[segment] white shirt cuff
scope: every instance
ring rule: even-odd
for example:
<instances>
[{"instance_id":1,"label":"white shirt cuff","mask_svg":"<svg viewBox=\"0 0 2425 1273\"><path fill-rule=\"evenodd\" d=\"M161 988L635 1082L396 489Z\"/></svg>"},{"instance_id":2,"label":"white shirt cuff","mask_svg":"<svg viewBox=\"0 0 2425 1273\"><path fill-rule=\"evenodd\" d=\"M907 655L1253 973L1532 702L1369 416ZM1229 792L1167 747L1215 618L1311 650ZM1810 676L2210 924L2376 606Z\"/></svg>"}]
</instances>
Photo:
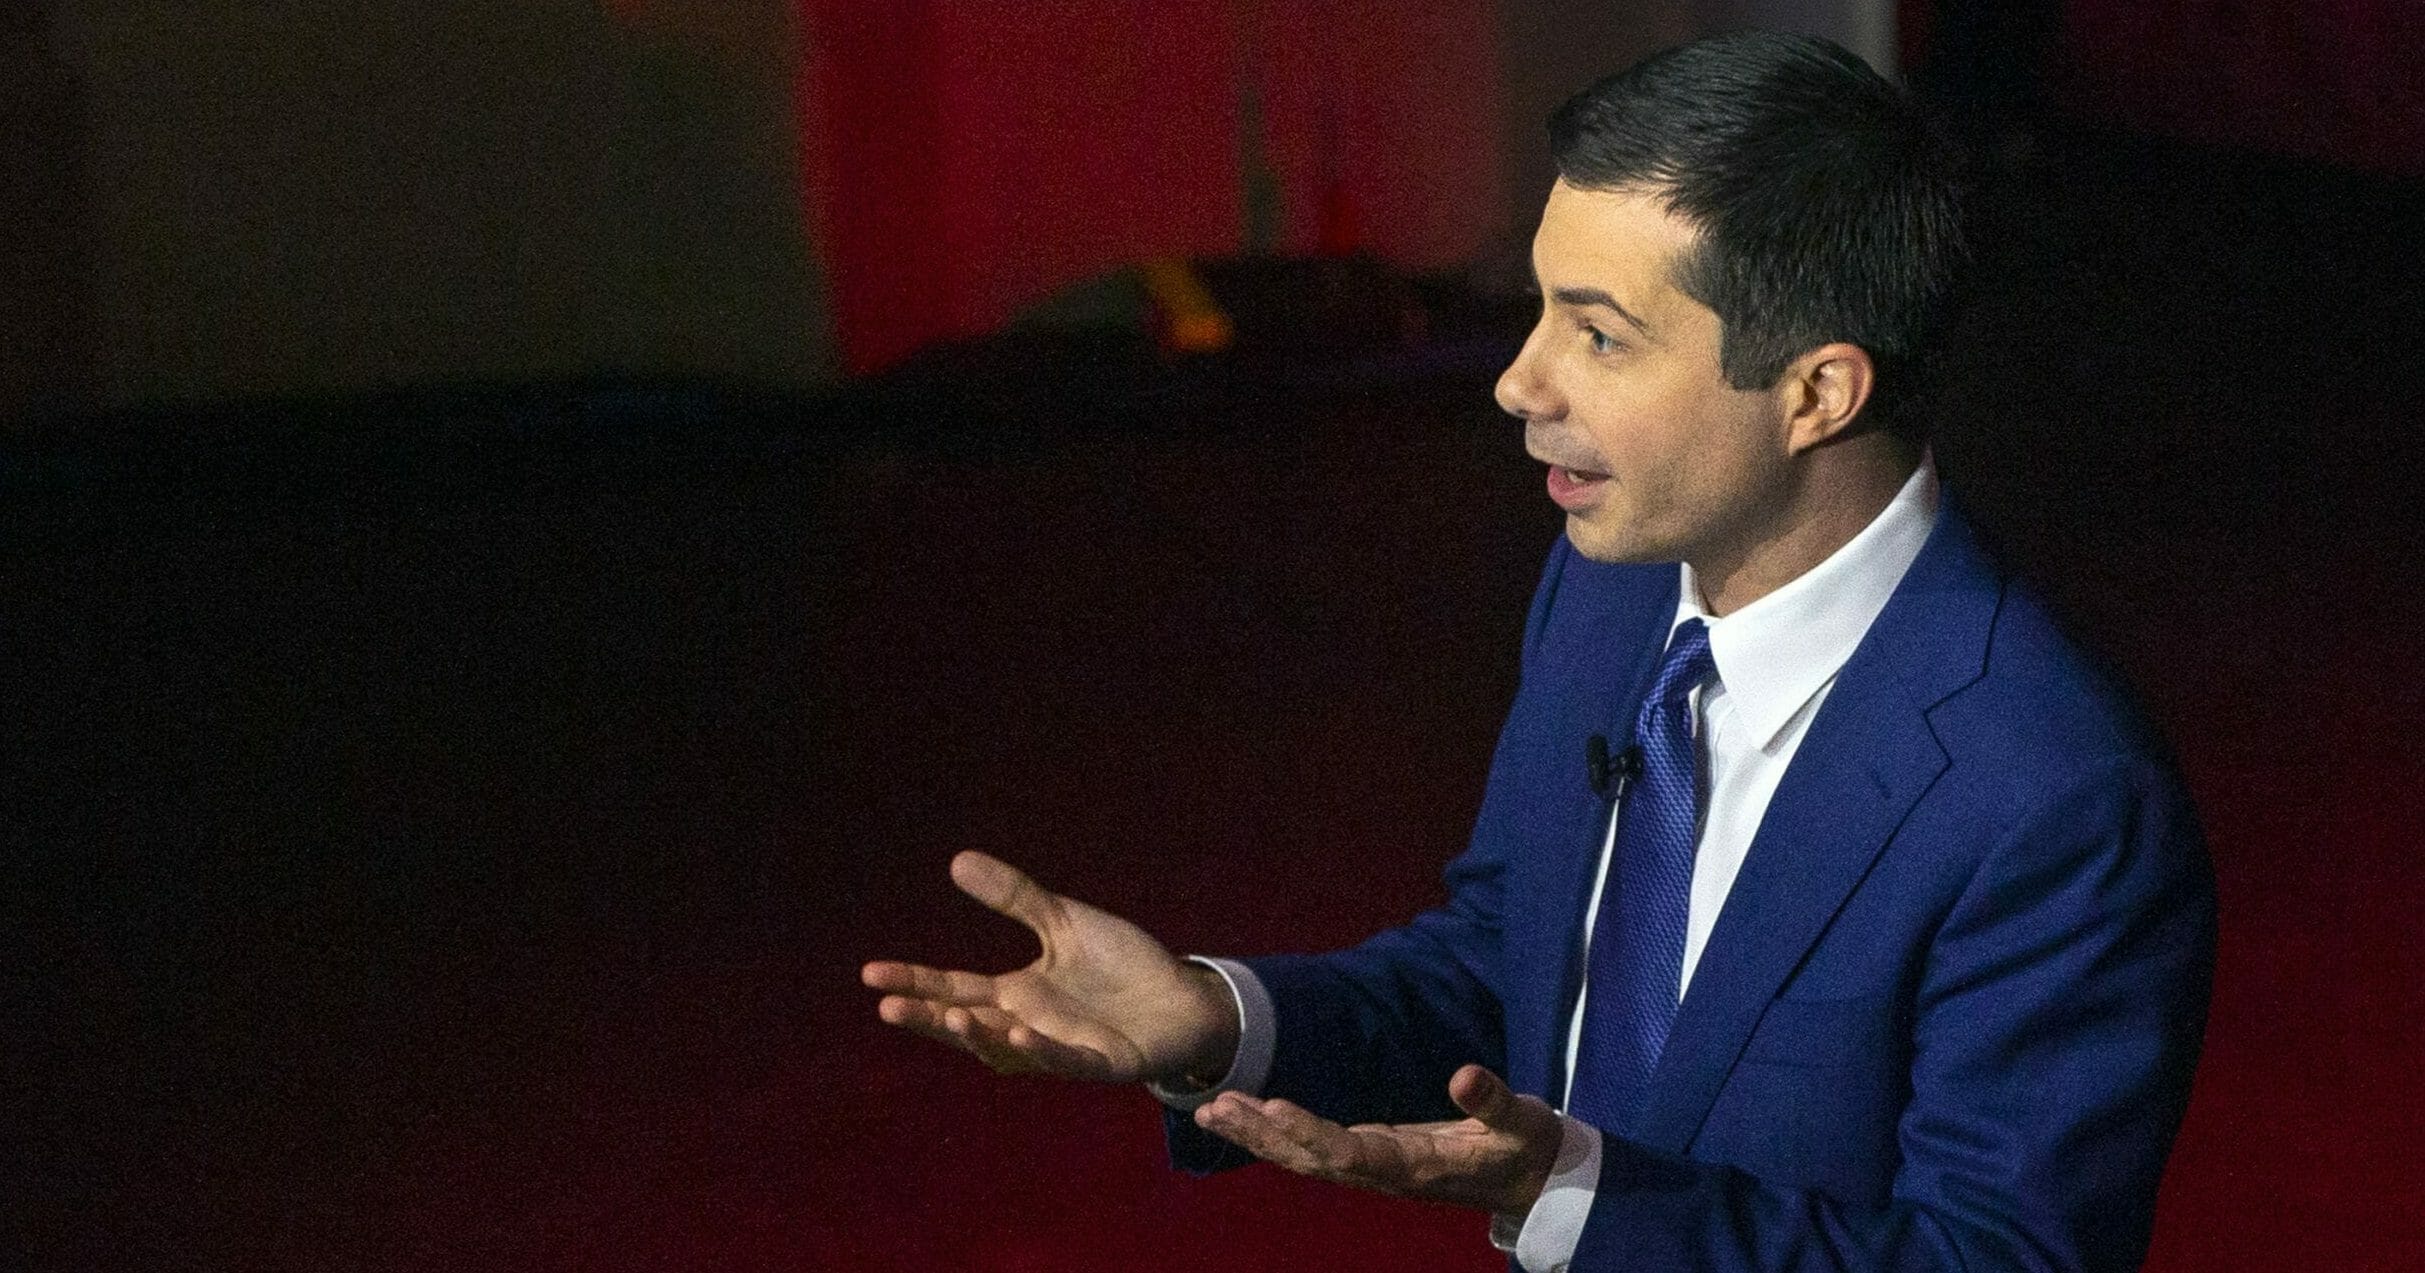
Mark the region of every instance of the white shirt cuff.
<instances>
[{"instance_id":1,"label":"white shirt cuff","mask_svg":"<svg viewBox=\"0 0 2425 1273\"><path fill-rule=\"evenodd\" d=\"M1250 968L1233 960L1189 956L1190 961L1212 969L1224 979L1239 1010L1239 1043L1228 1072L1216 1084L1202 1089L1177 1087L1160 1083L1149 1084L1149 1090L1163 1104L1182 1113L1190 1112L1226 1091L1238 1091L1257 1096L1269 1077L1276 1045L1276 1014L1269 992Z\"/></svg>"},{"instance_id":2,"label":"white shirt cuff","mask_svg":"<svg viewBox=\"0 0 2425 1273\"><path fill-rule=\"evenodd\" d=\"M1544 1189L1532 1208L1522 1216L1494 1215L1489 1238L1497 1249L1512 1254L1525 1273L1567 1273L1585 1228L1596 1191L1602 1154L1601 1134L1597 1129L1571 1118L1564 1118L1560 1147Z\"/></svg>"}]
</instances>

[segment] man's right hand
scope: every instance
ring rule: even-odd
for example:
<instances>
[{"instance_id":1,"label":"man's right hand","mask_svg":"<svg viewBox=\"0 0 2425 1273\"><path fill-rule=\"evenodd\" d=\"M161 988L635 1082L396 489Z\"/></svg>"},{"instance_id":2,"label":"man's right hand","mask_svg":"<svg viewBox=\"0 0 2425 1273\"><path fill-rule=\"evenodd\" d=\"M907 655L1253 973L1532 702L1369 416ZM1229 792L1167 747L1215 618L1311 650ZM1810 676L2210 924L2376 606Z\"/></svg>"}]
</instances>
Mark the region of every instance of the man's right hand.
<instances>
[{"instance_id":1,"label":"man's right hand","mask_svg":"<svg viewBox=\"0 0 2425 1273\"><path fill-rule=\"evenodd\" d=\"M1042 943L1041 956L1025 968L994 976L887 961L870 962L862 969L863 984L885 993L877 1012L885 1022L961 1048L1003 1073L1039 1073L1112 1082L1146 1081L1211 1083L1227 1072L1237 1047L1238 1019L1234 999L1218 973L1179 960L1143 929L1099 909L1045 890L1015 867L970 850L954 857L950 871L956 886L984 905L1029 927Z\"/></svg>"}]
</instances>

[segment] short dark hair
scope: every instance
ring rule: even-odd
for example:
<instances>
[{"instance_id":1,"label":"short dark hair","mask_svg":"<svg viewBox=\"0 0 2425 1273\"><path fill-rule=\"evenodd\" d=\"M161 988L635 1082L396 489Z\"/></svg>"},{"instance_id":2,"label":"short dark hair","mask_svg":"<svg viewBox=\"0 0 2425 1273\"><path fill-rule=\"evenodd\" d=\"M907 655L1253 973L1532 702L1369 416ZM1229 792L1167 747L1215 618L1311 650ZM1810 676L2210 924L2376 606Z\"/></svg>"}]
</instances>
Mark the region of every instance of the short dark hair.
<instances>
[{"instance_id":1,"label":"short dark hair","mask_svg":"<svg viewBox=\"0 0 2425 1273\"><path fill-rule=\"evenodd\" d=\"M1566 183L1585 190L1652 190L1701 232L1700 247L1677 265L1677 287L1718 314L1722 324L1722 370L1738 390L1772 386L1793 358L1821 344L1842 340L1862 347L1880 367L1867 413L1897 434L1916 441L1925 433L1910 391L1948 306L1954 278L1966 256L1958 181L1959 156L1906 94L1847 51L1822 39L1768 31L1705 39L1665 51L1583 90L1554 112L1549 127L1555 161Z\"/></svg>"}]
</instances>

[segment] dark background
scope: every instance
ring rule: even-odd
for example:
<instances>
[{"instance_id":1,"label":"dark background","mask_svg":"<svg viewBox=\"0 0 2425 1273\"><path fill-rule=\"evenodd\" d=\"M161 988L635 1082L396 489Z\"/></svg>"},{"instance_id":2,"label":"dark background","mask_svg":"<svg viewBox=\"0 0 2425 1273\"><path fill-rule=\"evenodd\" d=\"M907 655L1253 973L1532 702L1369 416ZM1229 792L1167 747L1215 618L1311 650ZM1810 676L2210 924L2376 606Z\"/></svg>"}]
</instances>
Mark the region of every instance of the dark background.
<instances>
[{"instance_id":1,"label":"dark background","mask_svg":"<svg viewBox=\"0 0 2425 1273\"><path fill-rule=\"evenodd\" d=\"M948 40L984 17L945 6L438 6L436 32L522 15L525 44L414 42L436 79L489 83L541 53L589 67L430 160L339 206L378 165L342 146L420 129L269 113L179 151L206 80L224 104L300 98L261 32L317 49L383 47L374 33L65 1L0 21L12 75L9 420L0 439L0 637L9 656L0 916L0 1257L40 1269L1495 1269L1475 1216L1347 1194L1259 1167L1201 1183L1166 1172L1143 1094L1005 1079L877 1025L855 968L876 955L995 966L1025 958L1022 934L950 893L942 865L961 847L987 848L1192 950L1313 949L1354 939L1431 901L1476 802L1534 572L1558 520L1487 388L1524 324L1498 210L1536 198L1512 149L1463 209L1404 240L1287 145L1271 251L1201 267L1239 332L1226 354L1165 354L1150 325L1003 326L990 308L1130 249L1117 235L1001 259L941 214L903 229L813 158L854 103L799 90L781 41L854 17ZM2363 41L2376 9L2253 5L2178 63L2209 7L2085 60L2116 11L2057 5L2017 30L1953 4L1902 7L1904 59L1980 150L1981 282L1955 336L1939 460L1966 507L2131 683L2178 748L2216 851L2223 941L2207 1060L2164 1193L2154 1267L2411 1269L2425 1262L2411 1149L2424 1129L2419 744L2420 237L2425 215L2403 83L2414 48ZM844 300L846 234L800 208L861 206L865 241L932 230L964 248L938 267L910 237L892 248L975 332L873 320ZM138 120L126 78L182 33L194 48L253 48L255 61L153 71L185 87ZM540 205L532 139L607 165ZM1416 11L1525 39L1555 7ZM185 179L238 153L282 193L209 192ZM2230 93L2314 108L2231 134ZM759 98L669 71L759 66ZM91 139L155 136L139 163ZM330 226L390 236L350 257ZM2280 79L2214 87L2252 58ZM201 201L227 234L187 235ZM1540 92L1511 71L1493 101Z\"/></svg>"}]
</instances>

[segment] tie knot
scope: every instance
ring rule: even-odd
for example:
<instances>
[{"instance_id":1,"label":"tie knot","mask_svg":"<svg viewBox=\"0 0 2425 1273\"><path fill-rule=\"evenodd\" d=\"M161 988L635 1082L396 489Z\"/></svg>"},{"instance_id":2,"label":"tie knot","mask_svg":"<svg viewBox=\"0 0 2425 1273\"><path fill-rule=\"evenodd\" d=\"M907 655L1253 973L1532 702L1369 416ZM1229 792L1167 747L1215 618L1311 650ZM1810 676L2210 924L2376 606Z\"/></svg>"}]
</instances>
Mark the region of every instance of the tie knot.
<instances>
[{"instance_id":1,"label":"tie knot","mask_svg":"<svg viewBox=\"0 0 2425 1273\"><path fill-rule=\"evenodd\" d=\"M1648 701L1672 707L1683 703L1689 694L1715 671L1707 629L1699 618L1687 620L1675 628L1661 662Z\"/></svg>"}]
</instances>

